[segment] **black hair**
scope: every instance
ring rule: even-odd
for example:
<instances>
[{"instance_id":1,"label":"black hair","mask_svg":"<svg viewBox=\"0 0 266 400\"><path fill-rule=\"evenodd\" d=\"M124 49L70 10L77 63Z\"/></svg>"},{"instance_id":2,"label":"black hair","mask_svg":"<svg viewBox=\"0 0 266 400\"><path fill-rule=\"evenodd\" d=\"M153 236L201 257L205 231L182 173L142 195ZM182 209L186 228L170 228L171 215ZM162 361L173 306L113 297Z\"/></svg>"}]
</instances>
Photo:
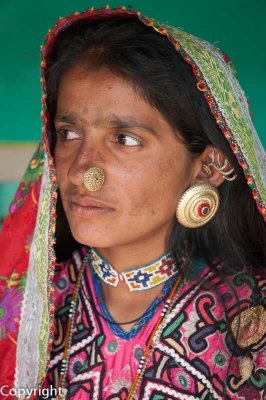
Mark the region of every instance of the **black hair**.
<instances>
[{"instance_id":1,"label":"black hair","mask_svg":"<svg viewBox=\"0 0 266 400\"><path fill-rule=\"evenodd\" d=\"M236 271L246 268L251 269L264 264L266 256L266 229L263 219L256 206L242 170L228 143L216 122L203 95L197 88L197 82L191 67L176 50L171 42L165 37L131 16L118 16L110 18L89 21L85 20L77 22L60 32L48 57L45 77L47 84L47 104L51 122L50 128L53 133L53 119L56 112L57 94L61 78L68 70L80 63L86 65L88 71L104 67L121 76L133 84L138 93L161 113L172 127L181 133L184 143L192 156L201 154L207 145L213 145L219 149L229 161L237 174L237 179L231 182L226 181L218 188L221 200L219 210L213 219L203 227L192 229L185 228L176 222L167 242L168 249L177 257L190 247L194 255L202 257L209 262L216 256ZM77 244L71 236L68 224L62 220L57 225L57 250L58 258L66 258ZM65 216L59 196L58 214ZM67 238L68 231L71 244L66 245L62 240Z\"/></svg>"}]
</instances>

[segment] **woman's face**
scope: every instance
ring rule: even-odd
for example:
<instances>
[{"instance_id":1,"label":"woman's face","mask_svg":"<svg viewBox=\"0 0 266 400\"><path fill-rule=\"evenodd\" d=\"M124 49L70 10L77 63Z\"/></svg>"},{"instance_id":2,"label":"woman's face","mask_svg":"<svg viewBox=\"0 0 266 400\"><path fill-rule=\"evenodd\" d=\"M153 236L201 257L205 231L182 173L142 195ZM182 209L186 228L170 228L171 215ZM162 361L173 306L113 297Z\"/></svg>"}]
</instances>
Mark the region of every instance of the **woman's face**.
<instances>
[{"instance_id":1,"label":"woman's face","mask_svg":"<svg viewBox=\"0 0 266 400\"><path fill-rule=\"evenodd\" d=\"M195 173L191 156L164 117L138 94L131 84L106 69L102 69L95 72L88 72L81 66L77 66L65 74L60 83L55 124L57 135L55 154L56 173L64 209L74 238L81 243L100 248L131 246L155 244L159 247L164 246L167 235L172 227L175 219L175 211L178 200L188 186L193 183ZM101 168L105 176L105 181L100 190L93 192L87 190L83 182L84 172L93 166Z\"/></svg>"}]
</instances>

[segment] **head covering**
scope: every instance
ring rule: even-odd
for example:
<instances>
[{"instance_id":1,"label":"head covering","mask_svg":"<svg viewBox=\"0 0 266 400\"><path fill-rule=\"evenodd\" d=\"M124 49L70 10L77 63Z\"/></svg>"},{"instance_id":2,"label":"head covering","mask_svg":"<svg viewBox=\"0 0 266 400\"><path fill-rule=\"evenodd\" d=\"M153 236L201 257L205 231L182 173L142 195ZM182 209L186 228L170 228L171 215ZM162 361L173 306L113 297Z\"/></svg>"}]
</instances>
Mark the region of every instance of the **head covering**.
<instances>
[{"instance_id":1,"label":"head covering","mask_svg":"<svg viewBox=\"0 0 266 400\"><path fill-rule=\"evenodd\" d=\"M44 77L42 75L42 86L43 90L42 101L43 109L42 114L43 128L41 142L32 158L11 205L0 235L1 265L0 288L0 360L6 359L1 366L0 381L12 387L36 387L44 378L53 336L53 317L54 313L53 296L53 278L55 263L54 240L56 215L57 187L53 159L50 153L47 132L49 121L46 102L46 89ZM81 13L76 13L59 20L46 36L46 42L41 50L42 57L41 68L43 73L46 67L46 62L58 33L76 21L127 15L137 18L150 28L167 37L186 62L190 64L197 79L197 88L203 93L213 115L243 170L260 213L266 220L266 182L263 173L266 169L265 153L252 123L247 100L232 70L230 60L218 49L207 42L181 30L158 22L126 7L117 7L111 10L109 6L96 9L92 8Z\"/></svg>"}]
</instances>

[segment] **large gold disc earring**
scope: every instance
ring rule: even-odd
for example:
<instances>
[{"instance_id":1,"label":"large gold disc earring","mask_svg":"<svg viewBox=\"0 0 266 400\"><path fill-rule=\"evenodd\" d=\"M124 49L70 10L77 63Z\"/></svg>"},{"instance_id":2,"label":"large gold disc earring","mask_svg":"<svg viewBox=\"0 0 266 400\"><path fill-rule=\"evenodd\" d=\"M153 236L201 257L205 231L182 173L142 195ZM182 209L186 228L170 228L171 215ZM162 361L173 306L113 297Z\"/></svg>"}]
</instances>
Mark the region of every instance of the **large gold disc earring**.
<instances>
[{"instance_id":1,"label":"large gold disc earring","mask_svg":"<svg viewBox=\"0 0 266 400\"><path fill-rule=\"evenodd\" d=\"M91 167L85 172L83 180L85 187L90 191L97 191L103 186L105 178L104 173L100 168L96 167Z\"/></svg>"},{"instance_id":2,"label":"large gold disc earring","mask_svg":"<svg viewBox=\"0 0 266 400\"><path fill-rule=\"evenodd\" d=\"M176 209L176 217L179 223L184 226L188 228L196 228L204 225L211 220L216 213L218 209L220 201L219 193L216 187L210 184L195 184L185 191L180 199Z\"/></svg>"}]
</instances>

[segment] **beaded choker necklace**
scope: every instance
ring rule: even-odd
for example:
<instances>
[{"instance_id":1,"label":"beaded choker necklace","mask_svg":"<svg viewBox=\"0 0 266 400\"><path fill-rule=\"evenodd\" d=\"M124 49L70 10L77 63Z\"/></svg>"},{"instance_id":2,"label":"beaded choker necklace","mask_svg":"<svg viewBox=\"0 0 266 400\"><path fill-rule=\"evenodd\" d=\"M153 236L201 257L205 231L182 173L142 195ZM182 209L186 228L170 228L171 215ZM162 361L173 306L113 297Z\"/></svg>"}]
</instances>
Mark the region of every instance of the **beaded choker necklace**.
<instances>
[{"instance_id":1,"label":"beaded choker necklace","mask_svg":"<svg viewBox=\"0 0 266 400\"><path fill-rule=\"evenodd\" d=\"M93 268L101 280L111 286L116 287L120 282L124 282L128 287L130 292L137 291L141 291L150 289L165 282L178 273L178 271L170 254L170 253L165 254L161 257L150 264L145 265L128 271L119 273L105 260L97 253L95 249L91 248L91 263Z\"/></svg>"}]
</instances>

